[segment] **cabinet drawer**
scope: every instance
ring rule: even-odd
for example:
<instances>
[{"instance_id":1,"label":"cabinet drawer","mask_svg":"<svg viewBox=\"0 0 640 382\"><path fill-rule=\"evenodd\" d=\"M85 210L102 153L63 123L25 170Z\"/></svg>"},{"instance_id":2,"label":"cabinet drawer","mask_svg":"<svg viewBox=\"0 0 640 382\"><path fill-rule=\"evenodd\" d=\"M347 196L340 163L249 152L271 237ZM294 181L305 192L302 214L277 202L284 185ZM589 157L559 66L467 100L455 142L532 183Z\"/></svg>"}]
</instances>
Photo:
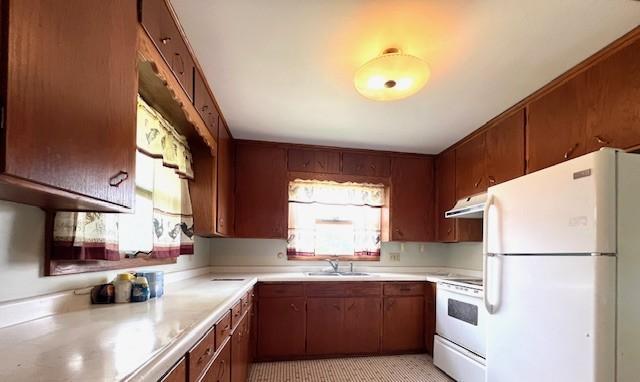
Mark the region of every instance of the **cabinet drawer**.
<instances>
[{"instance_id":1,"label":"cabinet drawer","mask_svg":"<svg viewBox=\"0 0 640 382\"><path fill-rule=\"evenodd\" d=\"M373 176L376 177L386 177L390 176L391 162L389 157L351 153L343 153L343 174L348 175Z\"/></svg>"},{"instance_id":2,"label":"cabinet drawer","mask_svg":"<svg viewBox=\"0 0 640 382\"><path fill-rule=\"evenodd\" d=\"M216 331L213 327L188 353L190 382L196 381L204 371L209 363L213 358L215 354L215 335Z\"/></svg>"},{"instance_id":3,"label":"cabinet drawer","mask_svg":"<svg viewBox=\"0 0 640 382\"><path fill-rule=\"evenodd\" d=\"M299 297L304 296L304 289L303 284L286 284L264 284L259 286L259 295L262 299L262 297Z\"/></svg>"},{"instance_id":4,"label":"cabinet drawer","mask_svg":"<svg viewBox=\"0 0 640 382\"><path fill-rule=\"evenodd\" d=\"M218 134L219 115L212 97L207 89L206 82L202 74L197 70L195 70L194 87L194 105L209 130L216 139Z\"/></svg>"},{"instance_id":5,"label":"cabinet drawer","mask_svg":"<svg viewBox=\"0 0 640 382\"><path fill-rule=\"evenodd\" d=\"M243 307L243 311L247 311L252 307L253 299L253 290L250 290L245 296L242 300Z\"/></svg>"},{"instance_id":6,"label":"cabinet drawer","mask_svg":"<svg viewBox=\"0 0 640 382\"><path fill-rule=\"evenodd\" d=\"M234 304L231 310L231 324L234 329L239 323L243 313L244 312L243 307L243 301L241 300Z\"/></svg>"},{"instance_id":7,"label":"cabinet drawer","mask_svg":"<svg viewBox=\"0 0 640 382\"><path fill-rule=\"evenodd\" d=\"M380 296L382 293L382 284L375 282L358 282L354 283L350 282L313 282L305 285L305 295L311 297L344 297L367 296Z\"/></svg>"},{"instance_id":8,"label":"cabinet drawer","mask_svg":"<svg viewBox=\"0 0 640 382\"><path fill-rule=\"evenodd\" d=\"M191 100L193 100L193 82L194 62L178 28L166 3L165 0L143 0L141 10L141 24L154 42L156 46Z\"/></svg>"},{"instance_id":9,"label":"cabinet drawer","mask_svg":"<svg viewBox=\"0 0 640 382\"><path fill-rule=\"evenodd\" d=\"M227 312L215 325L215 335L216 343L217 349L223 344L227 337L229 337L231 332L231 312Z\"/></svg>"},{"instance_id":10,"label":"cabinet drawer","mask_svg":"<svg viewBox=\"0 0 640 382\"><path fill-rule=\"evenodd\" d=\"M418 282L400 282L396 283L384 283L384 296L420 296L424 295L424 283Z\"/></svg>"},{"instance_id":11,"label":"cabinet drawer","mask_svg":"<svg viewBox=\"0 0 640 382\"><path fill-rule=\"evenodd\" d=\"M186 375L187 377L186 368L186 360L184 356L163 378L159 381L164 382L186 382Z\"/></svg>"}]
</instances>

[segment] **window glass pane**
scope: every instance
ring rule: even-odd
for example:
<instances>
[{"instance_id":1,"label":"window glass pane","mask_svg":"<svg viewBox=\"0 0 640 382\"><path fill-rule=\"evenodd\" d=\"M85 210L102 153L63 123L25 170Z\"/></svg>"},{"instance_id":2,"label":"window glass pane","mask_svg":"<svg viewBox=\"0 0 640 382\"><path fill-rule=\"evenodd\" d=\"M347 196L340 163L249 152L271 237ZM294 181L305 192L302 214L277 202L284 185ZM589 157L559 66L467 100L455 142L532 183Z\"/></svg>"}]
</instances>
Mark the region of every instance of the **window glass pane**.
<instances>
[{"instance_id":1,"label":"window glass pane","mask_svg":"<svg viewBox=\"0 0 640 382\"><path fill-rule=\"evenodd\" d=\"M315 234L315 251L316 255L345 255L352 256L354 253L354 234L353 223L350 221L341 221L317 220Z\"/></svg>"}]
</instances>

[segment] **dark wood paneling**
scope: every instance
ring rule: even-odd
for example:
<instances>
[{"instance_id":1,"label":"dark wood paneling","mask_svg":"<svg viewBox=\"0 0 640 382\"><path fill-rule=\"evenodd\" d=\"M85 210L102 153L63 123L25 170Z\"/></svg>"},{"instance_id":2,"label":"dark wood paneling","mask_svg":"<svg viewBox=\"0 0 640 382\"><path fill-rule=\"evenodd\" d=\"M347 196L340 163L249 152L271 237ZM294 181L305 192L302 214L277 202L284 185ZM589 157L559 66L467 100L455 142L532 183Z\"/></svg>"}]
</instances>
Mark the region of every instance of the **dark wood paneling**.
<instances>
[{"instance_id":1,"label":"dark wood paneling","mask_svg":"<svg viewBox=\"0 0 640 382\"><path fill-rule=\"evenodd\" d=\"M455 166L456 186L456 199L471 196L485 191L487 187L485 157L485 134L482 133L459 146L456 150L456 162Z\"/></svg>"},{"instance_id":2,"label":"dark wood paneling","mask_svg":"<svg viewBox=\"0 0 640 382\"><path fill-rule=\"evenodd\" d=\"M487 130L485 141L486 150L485 154L486 160L486 164L487 182L488 186L493 186L518 177L524 175L525 169L525 110L522 109L508 117L502 120Z\"/></svg>"},{"instance_id":3,"label":"dark wood paneling","mask_svg":"<svg viewBox=\"0 0 640 382\"><path fill-rule=\"evenodd\" d=\"M382 283L376 282L313 282L304 284L305 295L309 297L343 297L366 296L382 296Z\"/></svg>"},{"instance_id":4,"label":"dark wood paneling","mask_svg":"<svg viewBox=\"0 0 640 382\"><path fill-rule=\"evenodd\" d=\"M234 232L234 156L233 143L227 129L221 119L218 125L218 142L217 173L218 177L217 182L217 212L216 229L219 234L225 236L231 236Z\"/></svg>"},{"instance_id":5,"label":"dark wood paneling","mask_svg":"<svg viewBox=\"0 0 640 382\"><path fill-rule=\"evenodd\" d=\"M332 150L297 149L296 149L288 149L288 170L294 172L308 172L328 174L338 174L340 171L340 152Z\"/></svg>"},{"instance_id":6,"label":"dark wood paneling","mask_svg":"<svg viewBox=\"0 0 640 382\"><path fill-rule=\"evenodd\" d=\"M380 352L380 339L382 324L382 299L378 297L359 297L344 299L345 318L344 319L344 332L343 349L346 354L375 354Z\"/></svg>"},{"instance_id":7,"label":"dark wood paneling","mask_svg":"<svg viewBox=\"0 0 640 382\"><path fill-rule=\"evenodd\" d=\"M184 357L159 381L164 382L187 382L187 375L186 358Z\"/></svg>"},{"instance_id":8,"label":"dark wood paneling","mask_svg":"<svg viewBox=\"0 0 640 382\"><path fill-rule=\"evenodd\" d=\"M259 297L258 304L258 330L257 353L258 358L263 359L285 359L289 357L301 356L305 354L306 316L305 297L267 298Z\"/></svg>"},{"instance_id":9,"label":"dark wood paneling","mask_svg":"<svg viewBox=\"0 0 640 382\"><path fill-rule=\"evenodd\" d=\"M136 101L137 80L136 59L136 3L132 1L75 0L62 2L40 1L14 1L9 8L7 75L6 88L5 163L4 170L6 174L63 190L132 208L134 197ZM117 186L110 186L110 180L120 173L128 173L128 178Z\"/></svg>"},{"instance_id":10,"label":"dark wood paneling","mask_svg":"<svg viewBox=\"0 0 640 382\"><path fill-rule=\"evenodd\" d=\"M219 121L219 114L214 101L208 90L207 83L200 71L195 70L194 83L194 97L193 101L196 109L204 121L207 127L214 137L214 139L218 139Z\"/></svg>"},{"instance_id":11,"label":"dark wood paneling","mask_svg":"<svg viewBox=\"0 0 640 382\"><path fill-rule=\"evenodd\" d=\"M382 351L386 353L396 353L420 351L424 348L424 296L415 296L411 297L384 297L383 318Z\"/></svg>"},{"instance_id":12,"label":"dark wood paneling","mask_svg":"<svg viewBox=\"0 0 640 382\"><path fill-rule=\"evenodd\" d=\"M390 217L390 241L408 241L425 242L434 240L434 164L432 158L417 158L398 157L393 158L391 176Z\"/></svg>"},{"instance_id":13,"label":"dark wood paneling","mask_svg":"<svg viewBox=\"0 0 640 382\"><path fill-rule=\"evenodd\" d=\"M237 237L263 238L287 238L287 199L288 180L286 162L286 151L281 148L262 145L238 144L236 150L235 232Z\"/></svg>"},{"instance_id":14,"label":"dark wood paneling","mask_svg":"<svg viewBox=\"0 0 640 382\"><path fill-rule=\"evenodd\" d=\"M344 352L344 336L347 334L344 329L344 298L319 298L315 297L307 299L307 324L306 347L306 353L310 355L320 355L339 354Z\"/></svg>"},{"instance_id":15,"label":"dark wood paneling","mask_svg":"<svg viewBox=\"0 0 640 382\"><path fill-rule=\"evenodd\" d=\"M186 43L183 39L179 29L174 20L165 0L142 0L141 17L141 23L149 35L176 77L190 99L193 100L194 94L193 90L194 78L194 70L195 64Z\"/></svg>"},{"instance_id":16,"label":"dark wood paneling","mask_svg":"<svg viewBox=\"0 0 640 382\"><path fill-rule=\"evenodd\" d=\"M349 152L344 152L342 155L342 173L346 175L381 177L387 177L390 175L391 167L391 161L389 157L384 155L364 154Z\"/></svg>"}]
</instances>

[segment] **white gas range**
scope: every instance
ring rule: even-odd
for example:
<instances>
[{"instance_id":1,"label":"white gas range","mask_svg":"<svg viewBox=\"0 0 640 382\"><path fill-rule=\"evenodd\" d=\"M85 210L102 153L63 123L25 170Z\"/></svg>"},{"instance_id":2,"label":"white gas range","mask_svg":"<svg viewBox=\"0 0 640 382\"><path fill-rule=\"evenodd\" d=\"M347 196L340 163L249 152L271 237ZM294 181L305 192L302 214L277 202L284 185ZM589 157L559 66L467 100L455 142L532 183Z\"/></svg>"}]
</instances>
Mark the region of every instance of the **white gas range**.
<instances>
[{"instance_id":1,"label":"white gas range","mask_svg":"<svg viewBox=\"0 0 640 382\"><path fill-rule=\"evenodd\" d=\"M482 279L460 278L438 281L436 303L436 335L434 341L434 364L454 379L461 382L485 382L486 332L486 311L483 305L483 284Z\"/></svg>"}]
</instances>

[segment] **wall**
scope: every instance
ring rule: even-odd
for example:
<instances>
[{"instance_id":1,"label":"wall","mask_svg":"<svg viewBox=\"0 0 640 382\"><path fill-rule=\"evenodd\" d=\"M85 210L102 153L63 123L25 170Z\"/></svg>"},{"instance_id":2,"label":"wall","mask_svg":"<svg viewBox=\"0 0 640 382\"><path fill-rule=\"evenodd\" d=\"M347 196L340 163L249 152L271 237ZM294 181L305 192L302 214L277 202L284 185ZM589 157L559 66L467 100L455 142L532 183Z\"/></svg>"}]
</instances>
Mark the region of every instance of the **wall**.
<instances>
[{"instance_id":1,"label":"wall","mask_svg":"<svg viewBox=\"0 0 640 382\"><path fill-rule=\"evenodd\" d=\"M112 279L118 271L98 272L63 276L43 277L44 263L44 212L39 208L15 203L0 201L0 302L10 300L72 289L76 289L106 282ZM161 270L168 272L195 268L209 265L209 239L197 239L195 243L195 256L181 256L176 264L144 268Z\"/></svg>"},{"instance_id":2,"label":"wall","mask_svg":"<svg viewBox=\"0 0 640 382\"><path fill-rule=\"evenodd\" d=\"M358 263L367 266L400 267L450 267L475 270L482 270L481 245L477 243L444 244L436 243L403 243L391 242L382 244L381 262L368 262ZM286 241L270 239L211 239L210 245L212 266L299 266L322 265L326 262L292 261L286 260ZM400 260L393 262L391 258L393 254L400 254Z\"/></svg>"}]
</instances>

